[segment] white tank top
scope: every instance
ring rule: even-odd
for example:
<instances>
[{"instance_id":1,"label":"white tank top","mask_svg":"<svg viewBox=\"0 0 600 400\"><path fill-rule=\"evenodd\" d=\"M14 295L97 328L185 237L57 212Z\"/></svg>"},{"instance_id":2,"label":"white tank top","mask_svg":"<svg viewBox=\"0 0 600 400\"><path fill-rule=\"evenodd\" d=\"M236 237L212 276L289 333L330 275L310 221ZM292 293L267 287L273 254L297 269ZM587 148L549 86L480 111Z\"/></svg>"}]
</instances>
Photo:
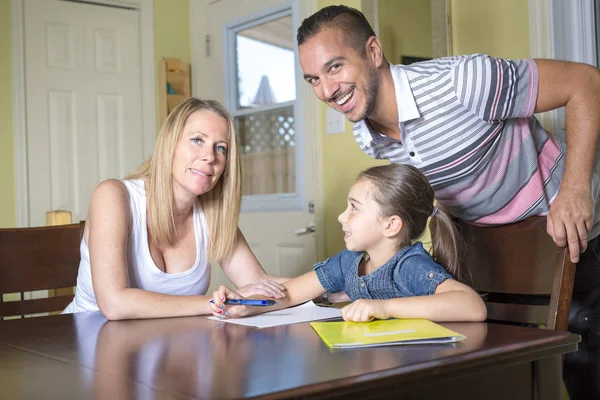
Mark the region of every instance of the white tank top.
<instances>
[{"instance_id":1,"label":"white tank top","mask_svg":"<svg viewBox=\"0 0 600 400\"><path fill-rule=\"evenodd\" d=\"M132 223L127 246L127 265L129 280L129 287L167 294L176 295L204 295L210 283L211 271L208 259L208 226L202 211L195 203L193 207L193 219L197 253L195 262L190 269L180 273L165 273L157 267L152 258L149 250L146 217L146 197L143 180L123 180L125 185L129 192ZM99 310L93 290L90 264L89 249L83 238L80 247L81 257L74 300L68 306L62 313L70 313Z\"/></svg>"}]
</instances>

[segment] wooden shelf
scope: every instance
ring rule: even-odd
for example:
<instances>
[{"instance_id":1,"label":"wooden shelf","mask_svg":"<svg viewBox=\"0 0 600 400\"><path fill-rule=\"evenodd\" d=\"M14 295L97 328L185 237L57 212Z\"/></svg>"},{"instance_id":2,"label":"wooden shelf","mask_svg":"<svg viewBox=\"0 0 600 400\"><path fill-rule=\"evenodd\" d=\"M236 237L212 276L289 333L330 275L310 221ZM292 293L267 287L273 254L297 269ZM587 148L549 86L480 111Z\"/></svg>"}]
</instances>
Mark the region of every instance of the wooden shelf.
<instances>
[{"instance_id":1,"label":"wooden shelf","mask_svg":"<svg viewBox=\"0 0 600 400\"><path fill-rule=\"evenodd\" d=\"M191 91L190 64L181 61L175 58L161 58L159 65L159 123L162 124L170 112L180 103L191 96Z\"/></svg>"}]
</instances>

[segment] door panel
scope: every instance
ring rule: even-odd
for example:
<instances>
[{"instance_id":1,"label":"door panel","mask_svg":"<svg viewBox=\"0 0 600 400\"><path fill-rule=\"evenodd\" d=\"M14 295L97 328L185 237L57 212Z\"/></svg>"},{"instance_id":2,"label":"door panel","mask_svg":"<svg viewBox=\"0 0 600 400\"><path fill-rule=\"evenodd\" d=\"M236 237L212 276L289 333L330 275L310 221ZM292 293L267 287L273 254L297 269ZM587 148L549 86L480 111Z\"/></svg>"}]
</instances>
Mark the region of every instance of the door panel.
<instances>
[{"instance_id":1,"label":"door panel","mask_svg":"<svg viewBox=\"0 0 600 400\"><path fill-rule=\"evenodd\" d=\"M85 219L92 190L100 181L110 178L122 178L136 168L143 160L139 34L138 11L112 7L53 0L28 0L24 2L25 28L25 63L29 206L29 222L31 226L45 225L45 211L60 209L72 211L74 221Z\"/></svg>"}]
</instances>

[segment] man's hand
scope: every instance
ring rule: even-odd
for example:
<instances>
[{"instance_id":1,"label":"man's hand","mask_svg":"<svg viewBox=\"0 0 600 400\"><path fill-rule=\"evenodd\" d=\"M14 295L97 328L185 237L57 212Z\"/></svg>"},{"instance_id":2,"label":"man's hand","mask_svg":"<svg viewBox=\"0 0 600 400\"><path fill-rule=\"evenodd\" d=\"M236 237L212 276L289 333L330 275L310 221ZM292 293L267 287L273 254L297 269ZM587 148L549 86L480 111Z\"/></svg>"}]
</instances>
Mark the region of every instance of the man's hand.
<instances>
[{"instance_id":1,"label":"man's hand","mask_svg":"<svg viewBox=\"0 0 600 400\"><path fill-rule=\"evenodd\" d=\"M588 233L592 229L593 206L593 201L589 191L573 189L563 189L562 187L550 208L547 218L547 231L559 247L564 247L568 245L571 261L575 263L579 261L579 254L587 249Z\"/></svg>"},{"instance_id":2,"label":"man's hand","mask_svg":"<svg viewBox=\"0 0 600 400\"><path fill-rule=\"evenodd\" d=\"M386 302L385 300L371 300L359 299L341 309L342 316L345 321L362 322L368 322L374 319L386 319L389 317L385 306Z\"/></svg>"}]
</instances>

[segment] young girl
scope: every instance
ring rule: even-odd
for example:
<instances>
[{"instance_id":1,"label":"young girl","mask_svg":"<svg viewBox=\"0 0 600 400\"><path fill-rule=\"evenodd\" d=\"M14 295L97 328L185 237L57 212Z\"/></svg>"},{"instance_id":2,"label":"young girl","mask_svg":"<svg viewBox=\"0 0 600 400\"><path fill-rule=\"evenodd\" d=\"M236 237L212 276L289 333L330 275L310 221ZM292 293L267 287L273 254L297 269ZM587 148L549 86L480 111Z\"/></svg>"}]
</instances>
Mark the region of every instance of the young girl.
<instances>
[{"instance_id":1,"label":"young girl","mask_svg":"<svg viewBox=\"0 0 600 400\"><path fill-rule=\"evenodd\" d=\"M424 318L435 321L483 321L486 317L486 308L478 293L459 281L462 277L460 265L461 242L455 227L448 214L434 206L434 192L424 175L417 169L408 165L393 164L371 168L361 173L349 191L347 208L337 219L341 223L347 250L316 264L313 271L285 283L287 297L278 300L274 307L224 306L225 299L242 299L239 294L223 286L213 293L212 313L220 318L245 316L300 304L328 292L345 291L353 302L340 310L346 321L364 322L376 319L401 318ZM433 248L433 257L423 248L422 243L414 241L424 232L429 216Z\"/></svg>"}]
</instances>

